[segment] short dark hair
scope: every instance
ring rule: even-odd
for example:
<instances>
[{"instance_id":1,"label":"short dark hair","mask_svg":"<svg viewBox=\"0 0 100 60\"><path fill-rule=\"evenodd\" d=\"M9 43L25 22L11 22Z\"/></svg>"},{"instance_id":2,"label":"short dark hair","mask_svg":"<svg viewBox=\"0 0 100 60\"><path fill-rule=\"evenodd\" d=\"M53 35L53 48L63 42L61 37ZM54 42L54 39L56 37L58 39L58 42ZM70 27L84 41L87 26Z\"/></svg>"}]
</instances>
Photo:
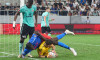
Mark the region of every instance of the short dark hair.
<instances>
[{"instance_id":1,"label":"short dark hair","mask_svg":"<svg viewBox=\"0 0 100 60\"><path fill-rule=\"evenodd\" d=\"M89 18L88 16L87 18Z\"/></svg>"},{"instance_id":2,"label":"short dark hair","mask_svg":"<svg viewBox=\"0 0 100 60\"><path fill-rule=\"evenodd\" d=\"M46 10L51 8L47 7L46 6Z\"/></svg>"},{"instance_id":3,"label":"short dark hair","mask_svg":"<svg viewBox=\"0 0 100 60\"><path fill-rule=\"evenodd\" d=\"M33 4L33 0L28 0L29 3Z\"/></svg>"}]
</instances>

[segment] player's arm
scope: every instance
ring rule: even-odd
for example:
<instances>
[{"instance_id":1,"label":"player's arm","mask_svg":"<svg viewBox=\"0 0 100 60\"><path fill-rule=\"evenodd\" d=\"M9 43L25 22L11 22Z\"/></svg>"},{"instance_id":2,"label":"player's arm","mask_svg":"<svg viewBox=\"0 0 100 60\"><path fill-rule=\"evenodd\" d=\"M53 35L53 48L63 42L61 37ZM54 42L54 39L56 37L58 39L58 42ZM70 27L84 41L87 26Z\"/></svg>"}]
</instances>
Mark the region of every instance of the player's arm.
<instances>
[{"instance_id":1,"label":"player's arm","mask_svg":"<svg viewBox=\"0 0 100 60\"><path fill-rule=\"evenodd\" d=\"M20 13L19 10L18 10L15 15L14 17L13 26L14 30L15 28L15 24L17 17Z\"/></svg>"},{"instance_id":2,"label":"player's arm","mask_svg":"<svg viewBox=\"0 0 100 60\"><path fill-rule=\"evenodd\" d=\"M52 21L56 20L54 19L50 19L49 22Z\"/></svg>"},{"instance_id":3,"label":"player's arm","mask_svg":"<svg viewBox=\"0 0 100 60\"><path fill-rule=\"evenodd\" d=\"M40 58L46 58L46 56L43 56L44 51L43 53L42 49L39 48L39 52L38 53Z\"/></svg>"},{"instance_id":4,"label":"player's arm","mask_svg":"<svg viewBox=\"0 0 100 60\"><path fill-rule=\"evenodd\" d=\"M45 52L43 48L45 43L46 42L42 42L41 45L40 44L38 51L39 49L38 53L40 58L47 58L47 56L43 56L44 52Z\"/></svg>"},{"instance_id":5,"label":"player's arm","mask_svg":"<svg viewBox=\"0 0 100 60\"><path fill-rule=\"evenodd\" d=\"M55 47L52 43L51 46L52 50L55 50Z\"/></svg>"},{"instance_id":6,"label":"player's arm","mask_svg":"<svg viewBox=\"0 0 100 60\"><path fill-rule=\"evenodd\" d=\"M40 45L39 50L39 52L38 53L40 58L52 58L52 56L51 55L43 56L43 55L45 52L43 48L41 47L44 47L44 43L46 42L44 42Z\"/></svg>"},{"instance_id":7,"label":"player's arm","mask_svg":"<svg viewBox=\"0 0 100 60\"><path fill-rule=\"evenodd\" d=\"M49 40L47 39L43 36L37 31L33 32L38 35L44 40L47 41L45 40Z\"/></svg>"},{"instance_id":8,"label":"player's arm","mask_svg":"<svg viewBox=\"0 0 100 60\"><path fill-rule=\"evenodd\" d=\"M39 53L38 53L40 58L47 58L47 56L43 56L44 51L43 53L43 51L39 51Z\"/></svg>"},{"instance_id":9,"label":"player's arm","mask_svg":"<svg viewBox=\"0 0 100 60\"><path fill-rule=\"evenodd\" d=\"M34 13L35 17L35 25L37 28L37 19L38 15L36 10Z\"/></svg>"},{"instance_id":10,"label":"player's arm","mask_svg":"<svg viewBox=\"0 0 100 60\"><path fill-rule=\"evenodd\" d=\"M44 16L45 27L46 25L47 27L46 20L46 16Z\"/></svg>"},{"instance_id":11,"label":"player's arm","mask_svg":"<svg viewBox=\"0 0 100 60\"><path fill-rule=\"evenodd\" d=\"M55 45L52 44L51 46L52 50L51 50L54 54L55 52L56 58L58 55L55 50Z\"/></svg>"}]
</instances>

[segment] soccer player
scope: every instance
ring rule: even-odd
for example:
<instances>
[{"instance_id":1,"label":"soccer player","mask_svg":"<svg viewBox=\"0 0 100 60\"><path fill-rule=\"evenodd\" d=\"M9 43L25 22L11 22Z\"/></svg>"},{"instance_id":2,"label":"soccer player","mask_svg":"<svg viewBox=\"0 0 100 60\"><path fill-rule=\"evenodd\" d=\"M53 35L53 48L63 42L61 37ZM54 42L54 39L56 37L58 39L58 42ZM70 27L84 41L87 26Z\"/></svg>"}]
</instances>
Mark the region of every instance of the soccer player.
<instances>
[{"instance_id":1,"label":"soccer player","mask_svg":"<svg viewBox=\"0 0 100 60\"><path fill-rule=\"evenodd\" d=\"M49 20L50 8L48 7L47 6L46 10L42 15L41 27L42 33L46 33L46 30L48 32L48 36L51 36L51 29L50 28L49 21L52 21L56 19L51 19Z\"/></svg>"},{"instance_id":2,"label":"soccer player","mask_svg":"<svg viewBox=\"0 0 100 60\"><path fill-rule=\"evenodd\" d=\"M74 55L76 56L77 54L73 48L71 48L63 43L62 42L58 42L58 40L60 40L62 38L67 34L73 34L74 36L74 33L69 31L70 30L66 30L65 32L60 35L56 36L58 37L52 38L49 36L45 34L40 33L35 31L35 32L30 39L28 43L27 43L23 53L22 54L23 59L24 58L26 54L27 54L33 50L34 50L38 48L42 41L46 41L46 43L51 44L58 45L67 49L71 50ZM41 39L42 39L42 40L41 41Z\"/></svg>"},{"instance_id":3,"label":"soccer player","mask_svg":"<svg viewBox=\"0 0 100 60\"><path fill-rule=\"evenodd\" d=\"M43 41L37 50L38 53L40 58L54 58L50 55L49 54L48 50L51 48L52 48L51 52L52 52L56 55L54 56L58 56L55 51L55 46L52 44L49 45L49 44L44 41L44 43Z\"/></svg>"},{"instance_id":4,"label":"soccer player","mask_svg":"<svg viewBox=\"0 0 100 60\"><path fill-rule=\"evenodd\" d=\"M27 37L28 34L30 39L34 31L34 25L36 26L37 26L37 12L36 11L37 9L35 5L33 5L33 0L28 0L27 4L22 7L16 12L13 23L13 27L15 30L15 24L17 17L19 13L22 13L23 17L23 23L21 28L20 37L19 50L19 57L18 55L19 59L21 57L23 45L24 41ZM33 15L35 14L35 21L36 19L35 24L34 23ZM33 56L29 54L28 56L31 57Z\"/></svg>"}]
</instances>

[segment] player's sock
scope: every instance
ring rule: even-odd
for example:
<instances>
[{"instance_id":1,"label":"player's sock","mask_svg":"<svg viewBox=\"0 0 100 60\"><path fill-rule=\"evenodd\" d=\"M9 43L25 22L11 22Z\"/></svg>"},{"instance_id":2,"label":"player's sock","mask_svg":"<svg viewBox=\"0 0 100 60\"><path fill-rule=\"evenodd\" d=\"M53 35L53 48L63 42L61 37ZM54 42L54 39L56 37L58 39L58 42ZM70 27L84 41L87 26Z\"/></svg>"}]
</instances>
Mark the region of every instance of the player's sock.
<instances>
[{"instance_id":1,"label":"player's sock","mask_svg":"<svg viewBox=\"0 0 100 60\"><path fill-rule=\"evenodd\" d=\"M65 36L66 34L67 33L63 33L57 36L58 40L59 40Z\"/></svg>"},{"instance_id":2,"label":"player's sock","mask_svg":"<svg viewBox=\"0 0 100 60\"><path fill-rule=\"evenodd\" d=\"M33 50L30 50L25 48L22 54L23 55L25 56L27 54Z\"/></svg>"},{"instance_id":3,"label":"player's sock","mask_svg":"<svg viewBox=\"0 0 100 60\"><path fill-rule=\"evenodd\" d=\"M51 36L51 33L49 33L48 36Z\"/></svg>"},{"instance_id":4,"label":"player's sock","mask_svg":"<svg viewBox=\"0 0 100 60\"><path fill-rule=\"evenodd\" d=\"M58 42L58 45L65 48L70 50L70 47L65 44L61 42Z\"/></svg>"},{"instance_id":5,"label":"player's sock","mask_svg":"<svg viewBox=\"0 0 100 60\"><path fill-rule=\"evenodd\" d=\"M19 43L19 53L21 56L22 53L23 43Z\"/></svg>"}]
</instances>

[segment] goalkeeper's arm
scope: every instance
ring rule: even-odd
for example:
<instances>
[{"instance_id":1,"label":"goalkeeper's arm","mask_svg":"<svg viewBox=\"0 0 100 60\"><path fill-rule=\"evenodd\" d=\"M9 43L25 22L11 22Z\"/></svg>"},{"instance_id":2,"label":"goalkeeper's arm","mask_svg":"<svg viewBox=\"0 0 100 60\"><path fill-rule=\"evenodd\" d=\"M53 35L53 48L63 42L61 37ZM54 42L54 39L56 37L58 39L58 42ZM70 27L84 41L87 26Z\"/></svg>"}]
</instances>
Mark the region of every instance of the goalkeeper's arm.
<instances>
[{"instance_id":1,"label":"goalkeeper's arm","mask_svg":"<svg viewBox=\"0 0 100 60\"><path fill-rule=\"evenodd\" d=\"M14 17L13 26L14 30L15 28L15 24L17 23L15 23L18 15L20 12L19 11L21 10L18 10L15 15Z\"/></svg>"}]
</instances>

